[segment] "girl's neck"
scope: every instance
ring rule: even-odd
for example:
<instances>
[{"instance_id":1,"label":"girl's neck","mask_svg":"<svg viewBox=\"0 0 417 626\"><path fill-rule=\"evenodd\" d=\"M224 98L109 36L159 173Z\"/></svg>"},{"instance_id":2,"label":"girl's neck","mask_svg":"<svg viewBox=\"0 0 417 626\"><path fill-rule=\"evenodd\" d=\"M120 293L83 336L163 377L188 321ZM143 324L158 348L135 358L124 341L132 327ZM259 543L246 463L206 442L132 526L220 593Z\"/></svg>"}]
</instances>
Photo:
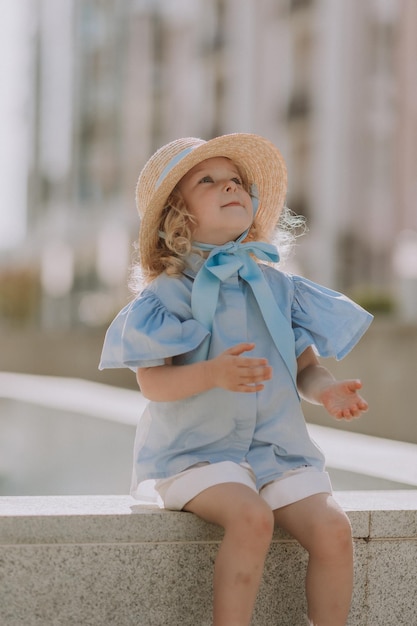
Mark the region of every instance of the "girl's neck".
<instances>
[{"instance_id":1,"label":"girl's neck","mask_svg":"<svg viewBox=\"0 0 417 626\"><path fill-rule=\"evenodd\" d=\"M214 249L226 245L231 242L227 241L221 244L209 244L204 242L192 241L192 247L198 250L204 251L204 252L208 251L209 252ZM240 243L246 238L248 234L250 229L247 229L232 242L236 243Z\"/></svg>"}]
</instances>

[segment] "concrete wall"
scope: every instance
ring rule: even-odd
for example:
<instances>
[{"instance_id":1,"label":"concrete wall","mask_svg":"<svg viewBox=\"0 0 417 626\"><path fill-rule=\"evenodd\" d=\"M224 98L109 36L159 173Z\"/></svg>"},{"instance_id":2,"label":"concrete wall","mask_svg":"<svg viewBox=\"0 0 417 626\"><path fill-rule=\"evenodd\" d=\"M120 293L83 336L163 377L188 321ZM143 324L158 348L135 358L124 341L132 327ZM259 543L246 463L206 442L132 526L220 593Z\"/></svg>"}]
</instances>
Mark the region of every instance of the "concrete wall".
<instances>
[{"instance_id":1,"label":"concrete wall","mask_svg":"<svg viewBox=\"0 0 417 626\"><path fill-rule=\"evenodd\" d=\"M338 423L327 416L320 407L305 405L306 420L318 424L343 428L364 434L417 443L417 421L415 403L417 345L417 325L400 324L389 318L377 318L358 346L340 363L327 359L325 363L338 377L361 378L363 382L363 393L370 405L369 412L361 419L350 423L342 422ZM135 375L128 370L107 370L100 373L97 368L103 340L104 332L80 331L66 334L50 333L4 332L0 333L0 370L7 371L83 378L121 387L136 388Z\"/></svg>"},{"instance_id":2,"label":"concrete wall","mask_svg":"<svg viewBox=\"0 0 417 626\"><path fill-rule=\"evenodd\" d=\"M0 624L7 626L208 626L211 622L212 580L213 563L222 535L220 528L203 522L191 514L166 511L139 504L127 496L88 496L82 497L0 498ZM353 492L335 494L351 519L355 546L355 589L348 626L409 626L416 624L417 606L416 583L417 565L417 492ZM304 582L307 555L294 540L277 529L269 552L252 626L278 623L282 626L302 626L305 622Z\"/></svg>"}]
</instances>

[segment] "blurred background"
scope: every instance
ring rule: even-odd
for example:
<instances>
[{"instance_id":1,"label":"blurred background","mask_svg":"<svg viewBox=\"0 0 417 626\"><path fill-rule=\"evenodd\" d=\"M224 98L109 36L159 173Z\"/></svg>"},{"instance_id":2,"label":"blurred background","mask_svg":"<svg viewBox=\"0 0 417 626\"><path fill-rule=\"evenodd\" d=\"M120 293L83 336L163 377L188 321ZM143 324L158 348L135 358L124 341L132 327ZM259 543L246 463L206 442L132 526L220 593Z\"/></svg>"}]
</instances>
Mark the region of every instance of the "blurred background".
<instances>
[{"instance_id":1,"label":"blurred background","mask_svg":"<svg viewBox=\"0 0 417 626\"><path fill-rule=\"evenodd\" d=\"M2 0L0 31L0 118L3 124L0 157L0 368L3 372L83 379L134 390L137 384L131 371L97 371L104 331L114 315L131 298L126 285L139 223L134 202L135 184L142 165L159 146L180 136L211 137L228 132L253 132L269 137L282 151L289 170L288 207L306 217L309 230L299 241L289 269L348 294L376 315L376 321L358 349L335 371L363 378L371 406L370 415L353 426L359 432L417 443L417 429L413 399L417 337L417 7L415 0L95 0ZM323 419L313 406L307 417L318 424ZM3 383L3 396L12 384L9 377ZM17 388L24 389L29 379L21 378ZM2 415L10 414L10 397ZM60 397L78 393L67 389Z\"/></svg>"}]
</instances>

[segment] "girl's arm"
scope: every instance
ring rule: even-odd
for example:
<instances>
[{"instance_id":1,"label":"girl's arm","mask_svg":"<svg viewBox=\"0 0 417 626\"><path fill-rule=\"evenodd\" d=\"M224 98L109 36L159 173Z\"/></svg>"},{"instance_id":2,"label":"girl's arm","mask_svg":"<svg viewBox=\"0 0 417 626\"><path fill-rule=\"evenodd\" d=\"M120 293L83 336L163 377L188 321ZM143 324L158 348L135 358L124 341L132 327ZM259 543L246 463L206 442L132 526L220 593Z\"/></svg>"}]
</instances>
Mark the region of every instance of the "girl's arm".
<instances>
[{"instance_id":1,"label":"girl's arm","mask_svg":"<svg viewBox=\"0 0 417 626\"><path fill-rule=\"evenodd\" d=\"M137 369L137 381L144 396L150 400L164 402L180 400L216 387L221 387L230 391L235 391L253 393L264 389L263 381L269 380L272 376L272 370L266 359L242 356L243 353L254 349L254 343L241 343L229 349L212 359L187 365L173 365L171 359L167 359L165 365Z\"/></svg>"},{"instance_id":2,"label":"girl's arm","mask_svg":"<svg viewBox=\"0 0 417 626\"><path fill-rule=\"evenodd\" d=\"M300 356L297 360L298 366L297 385L301 397L310 402L316 404L322 404L331 416L341 419L350 419L358 417L368 409L368 405L364 399L358 394L358 390L363 386L360 380L347 380L337 381L327 369L319 363L319 361L312 348L308 347Z\"/></svg>"}]
</instances>

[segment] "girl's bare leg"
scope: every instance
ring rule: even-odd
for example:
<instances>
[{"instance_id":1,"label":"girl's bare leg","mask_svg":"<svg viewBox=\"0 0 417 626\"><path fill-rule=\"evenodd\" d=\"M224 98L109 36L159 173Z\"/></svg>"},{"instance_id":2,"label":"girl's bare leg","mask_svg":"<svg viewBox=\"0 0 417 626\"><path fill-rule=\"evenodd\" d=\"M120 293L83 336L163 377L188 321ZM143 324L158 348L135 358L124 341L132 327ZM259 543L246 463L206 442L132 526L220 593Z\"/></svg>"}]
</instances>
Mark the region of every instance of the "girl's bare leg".
<instances>
[{"instance_id":1,"label":"girl's bare leg","mask_svg":"<svg viewBox=\"0 0 417 626\"><path fill-rule=\"evenodd\" d=\"M309 553L309 561L306 582L309 622L315 626L345 626L350 607L353 583L353 547L350 523L344 512L330 494L318 494L274 511L274 517L277 524L295 537Z\"/></svg>"},{"instance_id":2,"label":"girl's bare leg","mask_svg":"<svg viewBox=\"0 0 417 626\"><path fill-rule=\"evenodd\" d=\"M272 511L257 493L246 486L238 483L224 483L207 489L187 503L183 510L192 512L205 520L223 526L225 533L215 563L214 580L213 626L249 626L263 570L265 558L269 548L274 528L274 519Z\"/></svg>"}]
</instances>

